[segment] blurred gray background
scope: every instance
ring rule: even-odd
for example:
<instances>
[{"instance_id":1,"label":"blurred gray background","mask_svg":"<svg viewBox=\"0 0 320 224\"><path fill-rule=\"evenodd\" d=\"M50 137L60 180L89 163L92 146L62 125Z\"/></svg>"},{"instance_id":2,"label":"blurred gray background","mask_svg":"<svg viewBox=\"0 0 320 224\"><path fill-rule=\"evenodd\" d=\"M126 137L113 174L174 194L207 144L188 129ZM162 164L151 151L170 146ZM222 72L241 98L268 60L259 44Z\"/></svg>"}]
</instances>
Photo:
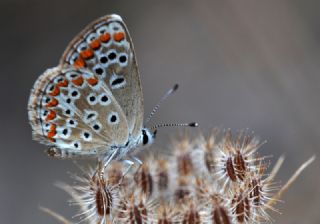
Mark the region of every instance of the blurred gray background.
<instances>
[{"instance_id":1,"label":"blurred gray background","mask_svg":"<svg viewBox=\"0 0 320 224\"><path fill-rule=\"evenodd\" d=\"M320 156L320 104L319 100L320 92L320 26L319 1L307 0L303 1L293 0L245 1L234 0L216 1L211 0L195 1L119 1L87 1L1 0L0 5L1 41L0 134L1 138L0 175L0 223L57 223L54 219L38 210L39 205L48 207L70 218L74 212L74 208L70 208L65 199L70 197L53 185L57 180L71 182L67 172L79 171L71 161L62 161L50 159L41 152L45 147L31 140L31 132L27 116L27 102L30 90L38 76L47 68L57 65L60 56L70 40L91 21L106 14L116 13L121 15L127 24L134 42L142 79L146 114L150 111L162 94L175 83L179 83L181 87L177 94L169 99L156 115L154 122L168 121L177 122L197 120L206 133L213 127L231 128L235 131L245 128L252 130L263 140L269 141L259 150L262 155L273 155L272 164L282 154L286 154L286 159L277 179L284 183L299 166L312 155ZM320 190L319 165L319 158L303 174L283 197L284 203L280 203L277 208L284 214L272 214L276 223L320 223ZM155 147L165 147L170 144L169 138L178 131L174 129L164 129L159 132Z\"/></svg>"}]
</instances>

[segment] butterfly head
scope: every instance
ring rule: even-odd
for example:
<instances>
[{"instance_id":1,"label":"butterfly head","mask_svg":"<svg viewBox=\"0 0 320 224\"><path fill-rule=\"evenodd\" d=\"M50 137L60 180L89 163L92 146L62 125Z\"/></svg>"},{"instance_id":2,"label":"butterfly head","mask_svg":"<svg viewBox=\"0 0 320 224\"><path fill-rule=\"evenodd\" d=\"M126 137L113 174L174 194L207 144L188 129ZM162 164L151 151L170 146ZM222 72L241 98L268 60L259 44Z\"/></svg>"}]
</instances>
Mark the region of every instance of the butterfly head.
<instances>
[{"instance_id":1,"label":"butterfly head","mask_svg":"<svg viewBox=\"0 0 320 224\"><path fill-rule=\"evenodd\" d=\"M153 143L156 136L157 130L152 130L147 128L143 128L141 134L141 142L142 146L147 146L152 144Z\"/></svg>"}]
</instances>

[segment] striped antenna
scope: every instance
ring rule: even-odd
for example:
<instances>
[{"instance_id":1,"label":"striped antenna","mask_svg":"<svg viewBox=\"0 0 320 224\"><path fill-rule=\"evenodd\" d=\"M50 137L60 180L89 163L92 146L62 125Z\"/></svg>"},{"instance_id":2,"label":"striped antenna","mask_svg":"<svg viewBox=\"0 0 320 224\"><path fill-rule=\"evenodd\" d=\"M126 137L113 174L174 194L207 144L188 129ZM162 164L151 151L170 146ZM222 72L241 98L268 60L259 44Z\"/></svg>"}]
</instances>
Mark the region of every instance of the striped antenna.
<instances>
[{"instance_id":1,"label":"striped antenna","mask_svg":"<svg viewBox=\"0 0 320 224\"><path fill-rule=\"evenodd\" d=\"M147 124L158 110L163 102L170 96L177 91L177 90L179 86L178 84L175 84L170 90L166 92L166 93L159 101L153 109L147 118L145 122Z\"/></svg>"}]
</instances>

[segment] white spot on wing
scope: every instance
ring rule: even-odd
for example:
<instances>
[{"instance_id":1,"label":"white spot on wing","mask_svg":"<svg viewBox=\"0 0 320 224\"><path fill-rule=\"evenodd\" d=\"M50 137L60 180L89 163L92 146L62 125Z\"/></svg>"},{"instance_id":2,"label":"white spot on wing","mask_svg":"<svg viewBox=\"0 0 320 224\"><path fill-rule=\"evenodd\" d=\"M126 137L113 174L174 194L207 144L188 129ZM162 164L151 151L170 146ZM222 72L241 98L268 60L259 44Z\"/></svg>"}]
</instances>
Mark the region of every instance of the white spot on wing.
<instances>
[{"instance_id":1,"label":"white spot on wing","mask_svg":"<svg viewBox=\"0 0 320 224\"><path fill-rule=\"evenodd\" d=\"M124 87L126 85L126 81L123 76L115 74L114 72L110 78L109 83L109 84L112 89L118 89ZM117 82L117 80L124 80L121 82Z\"/></svg>"},{"instance_id":2,"label":"white spot on wing","mask_svg":"<svg viewBox=\"0 0 320 224\"><path fill-rule=\"evenodd\" d=\"M125 53L120 53L118 57L118 62L121 67L126 67L128 64L128 55Z\"/></svg>"},{"instance_id":3,"label":"white spot on wing","mask_svg":"<svg viewBox=\"0 0 320 224\"><path fill-rule=\"evenodd\" d=\"M115 63L117 59L117 52L114 50L109 50L106 54L106 55L108 59L110 64L113 63ZM115 55L115 57L111 57L113 56L114 53Z\"/></svg>"},{"instance_id":4,"label":"white spot on wing","mask_svg":"<svg viewBox=\"0 0 320 224\"><path fill-rule=\"evenodd\" d=\"M59 146L59 148L64 149L69 149L70 148L70 144L66 143L63 139L58 139L60 138L56 139L56 140L55 144Z\"/></svg>"},{"instance_id":5,"label":"white spot on wing","mask_svg":"<svg viewBox=\"0 0 320 224\"><path fill-rule=\"evenodd\" d=\"M101 105L106 106L110 104L111 103L111 99L110 98L106 93L103 93L99 95L98 98L99 102Z\"/></svg>"},{"instance_id":6,"label":"white spot on wing","mask_svg":"<svg viewBox=\"0 0 320 224\"><path fill-rule=\"evenodd\" d=\"M77 48L77 50L79 53L84 50L87 49L87 45L88 46L86 42L83 42L79 44Z\"/></svg>"},{"instance_id":7,"label":"white spot on wing","mask_svg":"<svg viewBox=\"0 0 320 224\"><path fill-rule=\"evenodd\" d=\"M81 94L78 90L74 88L70 88L69 91L68 96L73 99L79 99L81 95Z\"/></svg>"},{"instance_id":8,"label":"white spot on wing","mask_svg":"<svg viewBox=\"0 0 320 224\"><path fill-rule=\"evenodd\" d=\"M89 33L86 38L87 43L91 43L92 41L98 37L99 36L95 33Z\"/></svg>"},{"instance_id":9,"label":"white spot on wing","mask_svg":"<svg viewBox=\"0 0 320 224\"><path fill-rule=\"evenodd\" d=\"M85 130L85 132L84 130L81 134L81 138L85 141L92 141L92 135L90 131Z\"/></svg>"},{"instance_id":10,"label":"white spot on wing","mask_svg":"<svg viewBox=\"0 0 320 224\"><path fill-rule=\"evenodd\" d=\"M103 78L102 79L106 77L106 73L104 68L99 64L96 64L93 68L93 70L99 78ZM102 74L101 72L102 70Z\"/></svg>"},{"instance_id":11,"label":"white spot on wing","mask_svg":"<svg viewBox=\"0 0 320 224\"><path fill-rule=\"evenodd\" d=\"M79 53L78 52L74 52L68 59L67 57L67 62L68 60L70 64L74 64L74 63L78 57L79 55Z\"/></svg>"},{"instance_id":12,"label":"white spot on wing","mask_svg":"<svg viewBox=\"0 0 320 224\"><path fill-rule=\"evenodd\" d=\"M96 120L98 116L98 113L96 111L90 110L85 110L83 117L83 121L87 124L91 122Z\"/></svg>"},{"instance_id":13,"label":"white spot on wing","mask_svg":"<svg viewBox=\"0 0 320 224\"><path fill-rule=\"evenodd\" d=\"M114 111L110 112L107 118L107 121L109 125L114 125L119 123L119 119L120 120L117 112L112 112Z\"/></svg>"},{"instance_id":14,"label":"white spot on wing","mask_svg":"<svg viewBox=\"0 0 320 224\"><path fill-rule=\"evenodd\" d=\"M101 127L102 127L100 123L98 122L96 122L91 125L92 129L96 132L100 132L101 131Z\"/></svg>"},{"instance_id":15,"label":"white spot on wing","mask_svg":"<svg viewBox=\"0 0 320 224\"><path fill-rule=\"evenodd\" d=\"M111 18L116 20L123 21L121 17L122 16L120 16L116 14L113 14L109 16L111 17Z\"/></svg>"},{"instance_id":16,"label":"white spot on wing","mask_svg":"<svg viewBox=\"0 0 320 224\"><path fill-rule=\"evenodd\" d=\"M79 141L75 141L71 143L71 148L78 150L81 150L81 145Z\"/></svg>"},{"instance_id":17,"label":"white spot on wing","mask_svg":"<svg viewBox=\"0 0 320 224\"><path fill-rule=\"evenodd\" d=\"M104 33L108 32L108 27L106 25L102 25L104 26L99 26L101 27L97 28L97 34L100 35L104 34Z\"/></svg>"},{"instance_id":18,"label":"white spot on wing","mask_svg":"<svg viewBox=\"0 0 320 224\"><path fill-rule=\"evenodd\" d=\"M68 139L71 135L72 133L71 128L65 127L61 126L63 127L58 127L57 130L57 132L60 138L64 139Z\"/></svg>"},{"instance_id":19,"label":"white spot on wing","mask_svg":"<svg viewBox=\"0 0 320 224\"><path fill-rule=\"evenodd\" d=\"M69 118L68 120L67 118L66 125L68 127L77 127L78 123L75 119L74 119Z\"/></svg>"},{"instance_id":20,"label":"white spot on wing","mask_svg":"<svg viewBox=\"0 0 320 224\"><path fill-rule=\"evenodd\" d=\"M121 26L118 22L113 22L109 24L111 31L116 32L124 32L122 27Z\"/></svg>"},{"instance_id":21,"label":"white spot on wing","mask_svg":"<svg viewBox=\"0 0 320 224\"><path fill-rule=\"evenodd\" d=\"M90 93L87 97L87 101L89 104L90 105L95 105L97 102L97 97L95 93Z\"/></svg>"}]
</instances>

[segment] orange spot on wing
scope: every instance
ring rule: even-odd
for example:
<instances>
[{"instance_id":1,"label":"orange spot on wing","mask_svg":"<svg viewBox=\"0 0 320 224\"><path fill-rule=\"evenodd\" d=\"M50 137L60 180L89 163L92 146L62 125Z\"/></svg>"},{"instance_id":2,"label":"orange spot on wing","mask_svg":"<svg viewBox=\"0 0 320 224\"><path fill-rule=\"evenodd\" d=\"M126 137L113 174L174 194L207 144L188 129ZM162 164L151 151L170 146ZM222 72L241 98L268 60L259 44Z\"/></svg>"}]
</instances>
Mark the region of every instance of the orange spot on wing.
<instances>
[{"instance_id":1,"label":"orange spot on wing","mask_svg":"<svg viewBox=\"0 0 320 224\"><path fill-rule=\"evenodd\" d=\"M60 90L58 85L55 85L54 90L53 88L52 92L48 93L52 96L56 96L60 94Z\"/></svg>"},{"instance_id":2,"label":"orange spot on wing","mask_svg":"<svg viewBox=\"0 0 320 224\"><path fill-rule=\"evenodd\" d=\"M115 33L113 36L113 39L118 42L122 41L125 37L125 34L122 32L117 32L119 33Z\"/></svg>"},{"instance_id":3,"label":"orange spot on wing","mask_svg":"<svg viewBox=\"0 0 320 224\"><path fill-rule=\"evenodd\" d=\"M94 50L96 50L100 48L100 40L99 39L95 39L88 45Z\"/></svg>"},{"instance_id":4,"label":"orange spot on wing","mask_svg":"<svg viewBox=\"0 0 320 224\"><path fill-rule=\"evenodd\" d=\"M77 86L81 86L82 85L84 81L82 76L80 76L77 78L72 80L72 83Z\"/></svg>"},{"instance_id":5,"label":"orange spot on wing","mask_svg":"<svg viewBox=\"0 0 320 224\"><path fill-rule=\"evenodd\" d=\"M51 110L51 112L50 110L46 118L46 121L52 120L56 117L56 113L55 112Z\"/></svg>"},{"instance_id":6,"label":"orange spot on wing","mask_svg":"<svg viewBox=\"0 0 320 224\"><path fill-rule=\"evenodd\" d=\"M51 124L50 129L48 130L52 131L56 131L56 124Z\"/></svg>"},{"instance_id":7,"label":"orange spot on wing","mask_svg":"<svg viewBox=\"0 0 320 224\"><path fill-rule=\"evenodd\" d=\"M60 87L64 87L68 86L68 82L66 79L56 84L56 86Z\"/></svg>"},{"instance_id":8,"label":"orange spot on wing","mask_svg":"<svg viewBox=\"0 0 320 224\"><path fill-rule=\"evenodd\" d=\"M85 61L80 57L76 59L74 63L74 66L77 68L81 68L85 67Z\"/></svg>"},{"instance_id":9,"label":"orange spot on wing","mask_svg":"<svg viewBox=\"0 0 320 224\"><path fill-rule=\"evenodd\" d=\"M58 105L58 100L54 98L53 97L50 101L50 102L47 103L46 107L56 107L54 106Z\"/></svg>"},{"instance_id":10,"label":"orange spot on wing","mask_svg":"<svg viewBox=\"0 0 320 224\"><path fill-rule=\"evenodd\" d=\"M91 78L87 79L87 81L91 86L95 86L98 82L99 81L95 78Z\"/></svg>"},{"instance_id":11,"label":"orange spot on wing","mask_svg":"<svg viewBox=\"0 0 320 224\"><path fill-rule=\"evenodd\" d=\"M103 34L100 36L100 40L103 42L108 42L110 39L110 34L108 33L104 33L106 34Z\"/></svg>"},{"instance_id":12,"label":"orange spot on wing","mask_svg":"<svg viewBox=\"0 0 320 224\"><path fill-rule=\"evenodd\" d=\"M56 131L54 129L53 131L49 131L47 135L47 137L51 139L52 138L56 135Z\"/></svg>"},{"instance_id":13,"label":"orange spot on wing","mask_svg":"<svg viewBox=\"0 0 320 224\"><path fill-rule=\"evenodd\" d=\"M87 49L85 50L84 50L80 52L80 56L84 59L89 59L93 57L93 51L91 49Z\"/></svg>"}]
</instances>

